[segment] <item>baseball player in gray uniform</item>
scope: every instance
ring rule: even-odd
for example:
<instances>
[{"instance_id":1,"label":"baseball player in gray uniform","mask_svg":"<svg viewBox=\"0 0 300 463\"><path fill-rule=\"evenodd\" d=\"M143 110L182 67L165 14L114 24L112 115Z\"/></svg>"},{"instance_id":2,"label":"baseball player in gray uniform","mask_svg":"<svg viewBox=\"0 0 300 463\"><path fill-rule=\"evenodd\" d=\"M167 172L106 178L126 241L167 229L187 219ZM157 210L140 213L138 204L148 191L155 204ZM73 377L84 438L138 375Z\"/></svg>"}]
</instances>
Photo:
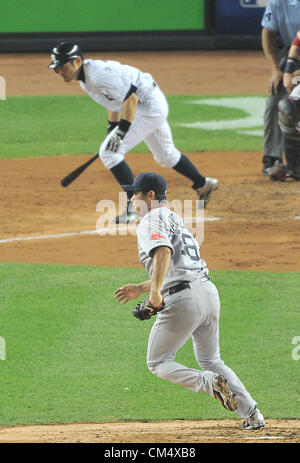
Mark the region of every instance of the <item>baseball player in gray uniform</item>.
<instances>
[{"instance_id":1,"label":"baseball player in gray uniform","mask_svg":"<svg viewBox=\"0 0 300 463\"><path fill-rule=\"evenodd\" d=\"M224 407L231 411L235 410L243 420L243 429L256 429L264 427L264 419L255 402L236 375L221 359L219 343L219 325L220 303L217 289L210 279L206 263L200 256L199 244L185 226L181 217L167 207L166 196L166 180L156 173L142 172L137 177L132 185L123 185L124 190L133 192L133 201L137 211L142 218L137 228L137 238L139 257L151 280L138 284L128 284L119 288L115 292L116 300L124 304L144 293L148 293L145 302L138 307L138 312L134 311L135 316L142 320L150 318L152 314L158 314L149 335L147 354L147 365L151 372L156 375L195 392L204 392L219 400ZM190 337L193 341L195 357L202 370L189 368L177 362L175 358L179 349L187 342Z\"/></svg>"},{"instance_id":2,"label":"baseball player in gray uniform","mask_svg":"<svg viewBox=\"0 0 300 463\"><path fill-rule=\"evenodd\" d=\"M177 149L174 144L170 127L167 120L168 114L168 104L164 94L149 73L145 73L134 67L114 61L84 59L82 52L76 43L63 42L52 49L50 68L54 69L67 83L77 79L82 89L97 103L106 108L108 115L108 133L99 150L99 155L105 167L109 169L119 184L132 184L134 180L133 172L125 160L125 154L141 142L144 141L157 162L162 166L172 168L192 181L192 187L198 195L199 199L204 201L204 205L208 204L211 194L218 186L218 180L210 177L204 177L186 156ZM138 219L130 201L132 193L128 192L128 203L126 211L115 219L117 223L127 223Z\"/></svg>"}]
</instances>

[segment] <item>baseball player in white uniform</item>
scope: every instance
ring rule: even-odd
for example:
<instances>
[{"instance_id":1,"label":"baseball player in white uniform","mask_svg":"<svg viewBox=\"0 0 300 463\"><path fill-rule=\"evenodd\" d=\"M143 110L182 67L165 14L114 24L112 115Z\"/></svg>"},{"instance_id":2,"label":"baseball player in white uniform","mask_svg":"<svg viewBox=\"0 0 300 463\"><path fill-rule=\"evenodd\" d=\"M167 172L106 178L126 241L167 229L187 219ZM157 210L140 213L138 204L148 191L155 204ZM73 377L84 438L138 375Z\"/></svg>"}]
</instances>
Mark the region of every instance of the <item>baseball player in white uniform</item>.
<instances>
[{"instance_id":1,"label":"baseball player in white uniform","mask_svg":"<svg viewBox=\"0 0 300 463\"><path fill-rule=\"evenodd\" d=\"M157 162L164 167L170 167L192 181L192 188L197 192L199 199L204 201L204 205L208 204L211 194L218 186L218 180L214 178L204 177L185 155L178 150L174 144L170 127L167 120L168 114L168 103L163 93L149 73L145 73L134 67L114 61L84 59L81 51L75 43L62 42L52 50L50 68L52 68L67 82L78 80L82 89L97 103L106 108L108 115L108 134L99 149L99 155L103 163L111 172L120 185L125 184L132 184L134 180L133 172L125 160L125 155L140 142L144 141ZM132 193L128 191L128 209L116 219L117 223L136 221L137 217L132 207L130 200Z\"/></svg>"},{"instance_id":2,"label":"baseball player in white uniform","mask_svg":"<svg viewBox=\"0 0 300 463\"><path fill-rule=\"evenodd\" d=\"M149 293L141 312L134 315L143 320L150 317L144 317L145 312L157 315L149 336L147 354L147 365L151 372L156 375L195 392L204 392L218 399L225 408L231 411L235 410L244 419L242 427L246 429L256 429L264 427L264 419L255 402L236 375L221 359L219 343L219 325L220 303L217 289L210 279L206 263L201 257L198 243L185 226L181 217L166 206L166 180L156 173L142 172L137 177L132 185L123 185L124 190L134 192L132 199L139 214L142 218L137 229L137 237L139 257L151 280L138 284L128 284L115 291L116 300L124 304L144 293ZM179 349L187 342L190 337L193 341L195 359L203 370L190 368L178 363L175 358Z\"/></svg>"}]
</instances>

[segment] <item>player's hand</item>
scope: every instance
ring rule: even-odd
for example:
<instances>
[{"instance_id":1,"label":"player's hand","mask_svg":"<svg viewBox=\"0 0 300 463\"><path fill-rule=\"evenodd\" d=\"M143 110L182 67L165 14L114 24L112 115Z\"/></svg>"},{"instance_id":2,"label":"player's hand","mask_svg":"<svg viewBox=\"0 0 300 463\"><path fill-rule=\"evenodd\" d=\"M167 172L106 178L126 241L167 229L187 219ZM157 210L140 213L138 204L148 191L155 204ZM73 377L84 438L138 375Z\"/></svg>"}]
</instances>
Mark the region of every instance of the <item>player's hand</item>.
<instances>
[{"instance_id":1,"label":"player's hand","mask_svg":"<svg viewBox=\"0 0 300 463\"><path fill-rule=\"evenodd\" d=\"M138 285L131 284L127 284L117 289L114 294L115 294L116 301L121 303L123 305L127 303L129 301L138 297L141 293L141 292Z\"/></svg>"},{"instance_id":2,"label":"player's hand","mask_svg":"<svg viewBox=\"0 0 300 463\"><path fill-rule=\"evenodd\" d=\"M279 70L275 70L277 71L273 71L269 83L269 94L273 95L278 92L280 83L281 83L282 79L282 72Z\"/></svg>"},{"instance_id":3,"label":"player's hand","mask_svg":"<svg viewBox=\"0 0 300 463\"><path fill-rule=\"evenodd\" d=\"M126 132L122 130L118 127L114 132L112 136L109 140L107 145L106 148L107 151L110 151L115 153L118 152L121 146L121 144L126 134Z\"/></svg>"}]
</instances>

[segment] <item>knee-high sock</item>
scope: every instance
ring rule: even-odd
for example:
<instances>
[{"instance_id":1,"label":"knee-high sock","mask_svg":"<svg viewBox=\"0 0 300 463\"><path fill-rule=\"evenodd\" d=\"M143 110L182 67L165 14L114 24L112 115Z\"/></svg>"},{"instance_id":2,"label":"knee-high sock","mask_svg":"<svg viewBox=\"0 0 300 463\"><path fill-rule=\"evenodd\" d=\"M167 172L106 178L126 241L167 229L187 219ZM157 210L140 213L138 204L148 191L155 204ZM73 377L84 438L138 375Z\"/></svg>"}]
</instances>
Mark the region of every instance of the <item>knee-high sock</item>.
<instances>
[{"instance_id":1,"label":"knee-high sock","mask_svg":"<svg viewBox=\"0 0 300 463\"><path fill-rule=\"evenodd\" d=\"M134 181L134 176L132 171L129 165L124 160L112 168L110 169L116 180L117 180L120 185L128 185L133 183ZM127 196L129 200L132 196L134 194L131 192L127 192Z\"/></svg>"},{"instance_id":2,"label":"knee-high sock","mask_svg":"<svg viewBox=\"0 0 300 463\"><path fill-rule=\"evenodd\" d=\"M197 189L203 187L205 183L205 177L202 176L192 162L183 154L181 154L181 157L179 161L173 168L175 171L188 178L193 182L192 188Z\"/></svg>"}]
</instances>

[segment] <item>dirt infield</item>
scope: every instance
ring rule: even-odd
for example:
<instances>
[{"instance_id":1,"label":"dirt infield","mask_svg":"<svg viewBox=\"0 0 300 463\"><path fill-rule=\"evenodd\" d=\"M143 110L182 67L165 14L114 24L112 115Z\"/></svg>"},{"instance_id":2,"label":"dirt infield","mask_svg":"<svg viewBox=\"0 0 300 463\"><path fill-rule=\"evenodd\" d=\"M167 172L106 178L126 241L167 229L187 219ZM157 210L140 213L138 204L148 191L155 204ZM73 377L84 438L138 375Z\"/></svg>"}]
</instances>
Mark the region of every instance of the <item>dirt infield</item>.
<instances>
[{"instance_id":1,"label":"dirt infield","mask_svg":"<svg viewBox=\"0 0 300 463\"><path fill-rule=\"evenodd\" d=\"M90 157L84 154L80 156L47 157L36 159L0 159L1 177L1 193L0 212L2 219L0 229L0 262L49 263L53 264L139 266L135 236L101 236L82 232L93 232L100 214L95 210L100 199L118 200L119 191L109 172L97 161L76 182L64 190L58 182L67 173ZM299 250L300 182L272 182L261 175L261 152L186 153L205 175L218 177L220 184L205 213L204 241L200 250L210 269L264 270L280 272L300 270ZM0 442L188 442L300 442L300 426L298 420L270 420L265 429L255 432L239 431L239 420L186 422L182 421L155 423L110 423L0 428ZM109 56L151 72L165 92L171 94L266 94L268 66L261 52L228 52L114 53ZM0 62L7 85L7 95L81 93L76 83L68 86L47 69L48 57L41 55L1 55ZM129 154L127 159L136 174L142 170L158 170L168 181L169 199L196 199L189 182L170 169L163 169L154 162L150 154L144 155ZM65 233L73 233L73 236L59 236Z\"/></svg>"},{"instance_id":2,"label":"dirt infield","mask_svg":"<svg viewBox=\"0 0 300 463\"><path fill-rule=\"evenodd\" d=\"M0 229L0 240L59 235L51 239L37 239L2 243L0 261L6 262L49 263L54 264L139 266L135 236L96 235L58 236L64 233L74 233L95 230L97 222L101 215L96 209L99 200L108 198L118 202L119 189L112 190L111 178L100 162L93 165L73 184L66 189L60 187L59 179L90 156L65 156L53 158L1 160L2 184L0 210L1 216L5 218ZM205 173L214 175L219 179L220 185L206 211L205 218L213 221L205 221L203 245L200 250L210 269L226 269L284 271L300 271L298 231L300 222L296 218L300 215L299 204L300 185L296 182L286 183L272 182L260 174L260 153L232 153L212 152L208 153L195 153L188 155ZM189 184L171 169L161 169L168 182L169 200L195 200L196 196ZM158 168L151 155L128 154L127 158L136 173L144 169L152 171ZM12 171L14 180L12 184Z\"/></svg>"},{"instance_id":3,"label":"dirt infield","mask_svg":"<svg viewBox=\"0 0 300 463\"><path fill-rule=\"evenodd\" d=\"M30 442L35 443L161 443L288 443L300 442L300 420L267 420L267 426L263 429L251 431L246 431L239 428L241 422L232 420L183 421L145 423L137 422L115 423L99 423L85 424L79 423L64 425L30 426L10 428L0 428L0 443L7 443L11 442L20 443Z\"/></svg>"}]
</instances>

